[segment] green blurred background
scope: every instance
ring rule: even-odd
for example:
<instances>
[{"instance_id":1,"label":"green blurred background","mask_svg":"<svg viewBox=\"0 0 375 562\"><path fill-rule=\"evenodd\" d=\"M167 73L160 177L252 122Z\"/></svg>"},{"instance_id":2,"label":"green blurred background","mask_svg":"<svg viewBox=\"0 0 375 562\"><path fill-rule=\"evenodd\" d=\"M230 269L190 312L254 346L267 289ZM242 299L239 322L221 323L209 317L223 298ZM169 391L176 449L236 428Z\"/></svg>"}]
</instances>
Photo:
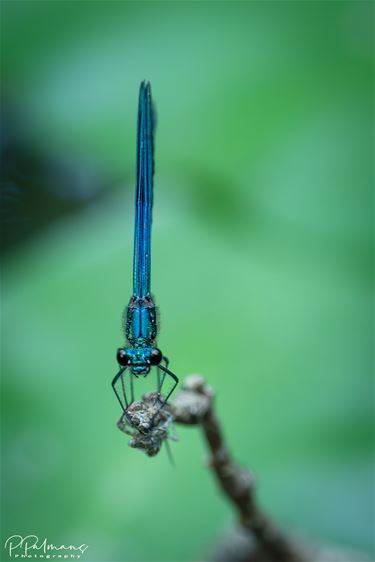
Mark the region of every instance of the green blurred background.
<instances>
[{"instance_id":1,"label":"green blurred background","mask_svg":"<svg viewBox=\"0 0 375 562\"><path fill-rule=\"evenodd\" d=\"M373 58L373 2L73 2L69 1L2 1L2 43L4 184L2 193L4 218L2 427L3 535L35 533L55 543L88 543L85 561L185 561L203 558L234 525L234 512L219 493L205 464L206 453L199 430L178 428L179 442L172 447L176 468L170 466L165 450L153 460L127 447L127 437L115 428L120 413L109 383L116 372L115 349L122 344L121 315L131 293L137 90L142 79L150 79L158 112L153 243L153 291L161 311L160 346L171 359L171 367L181 379L190 373L202 373L217 391L217 404L234 457L255 472L261 503L281 525L311 539L372 552L373 512L371 326Z\"/></svg>"}]
</instances>

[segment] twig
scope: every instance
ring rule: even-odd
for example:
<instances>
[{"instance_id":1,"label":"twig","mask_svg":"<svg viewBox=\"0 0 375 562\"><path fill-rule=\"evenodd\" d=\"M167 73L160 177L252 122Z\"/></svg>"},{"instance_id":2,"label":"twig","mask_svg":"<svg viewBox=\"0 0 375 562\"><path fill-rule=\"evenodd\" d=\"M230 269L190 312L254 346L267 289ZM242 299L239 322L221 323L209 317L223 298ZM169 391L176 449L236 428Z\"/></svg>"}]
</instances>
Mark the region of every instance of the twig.
<instances>
[{"instance_id":1,"label":"twig","mask_svg":"<svg viewBox=\"0 0 375 562\"><path fill-rule=\"evenodd\" d=\"M303 558L289 539L278 531L257 505L254 489L254 480L250 473L234 462L225 443L220 424L213 407L214 392L200 375L191 375L186 379L181 391L171 404L163 404L163 398L157 393L146 394L141 401L134 402L118 422L119 429L131 436L130 446L141 449L149 456L155 456L159 451L164 440L173 438L170 433L170 427L173 421L185 425L201 425L211 455L209 465L213 471L221 489L238 512L241 526L250 536L256 539L256 560L270 560L276 562L301 562ZM254 560L254 548L250 549L248 559Z\"/></svg>"},{"instance_id":2,"label":"twig","mask_svg":"<svg viewBox=\"0 0 375 562\"><path fill-rule=\"evenodd\" d=\"M211 387L207 385L202 377L198 375L191 375L186 380L182 390L170 407L175 422L190 425L200 424L202 428L211 455L209 462L221 489L237 510L242 527L252 534L256 539L258 545L270 559L276 562L288 562L301 561L301 554L295 547L293 543L276 528L257 505L254 489L254 479L250 473L234 462L226 445L218 418L215 413L213 406L214 393Z\"/></svg>"},{"instance_id":3,"label":"twig","mask_svg":"<svg viewBox=\"0 0 375 562\"><path fill-rule=\"evenodd\" d=\"M221 489L238 512L240 525L220 546L219 551L215 553L214 558L217 562L325 562L362 561L371 560L365 555L314 545L279 531L259 507L256 499L254 479L250 473L234 462L226 445L219 420L214 410L214 392L200 375L191 375L185 381L181 391L171 404L165 404L164 399L157 393L150 393L141 400L132 404L120 419L117 425L120 430L131 436L130 447L142 449L148 456L155 456L161 448L163 441L175 438L171 430L173 421L180 424L201 426L210 452L209 466L213 471Z\"/></svg>"}]
</instances>

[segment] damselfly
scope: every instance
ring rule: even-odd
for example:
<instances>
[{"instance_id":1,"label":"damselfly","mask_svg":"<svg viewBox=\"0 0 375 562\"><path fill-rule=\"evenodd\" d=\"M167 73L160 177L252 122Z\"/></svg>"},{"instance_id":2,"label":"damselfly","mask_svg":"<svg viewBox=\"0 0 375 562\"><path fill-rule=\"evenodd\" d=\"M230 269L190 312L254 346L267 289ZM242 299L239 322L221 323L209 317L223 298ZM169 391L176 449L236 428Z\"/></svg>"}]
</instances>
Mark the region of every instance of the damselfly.
<instances>
[{"instance_id":1,"label":"damselfly","mask_svg":"<svg viewBox=\"0 0 375 562\"><path fill-rule=\"evenodd\" d=\"M151 370L156 371L154 391L156 411L164 405L178 383L178 379L168 368L168 360L156 345L158 326L156 308L150 291L151 263L151 231L153 196L154 148L154 133L155 115L151 95L151 88L149 82L142 82L140 87L138 113L137 156L136 196L135 201L135 222L133 272L133 294L125 310L124 319L124 332L126 344L116 352L120 369L112 381L112 387L125 414L131 422L130 412L129 408L135 403L135 388L136 380L150 377Z\"/></svg>"}]
</instances>

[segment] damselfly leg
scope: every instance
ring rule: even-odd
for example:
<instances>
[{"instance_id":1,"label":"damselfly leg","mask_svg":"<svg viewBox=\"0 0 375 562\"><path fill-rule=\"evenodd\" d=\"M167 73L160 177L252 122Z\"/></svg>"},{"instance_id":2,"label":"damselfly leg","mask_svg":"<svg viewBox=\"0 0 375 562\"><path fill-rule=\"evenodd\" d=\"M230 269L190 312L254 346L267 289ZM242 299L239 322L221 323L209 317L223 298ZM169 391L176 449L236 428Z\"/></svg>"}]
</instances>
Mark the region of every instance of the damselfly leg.
<instances>
[{"instance_id":1,"label":"damselfly leg","mask_svg":"<svg viewBox=\"0 0 375 562\"><path fill-rule=\"evenodd\" d=\"M147 375L137 375L133 373L130 367L122 367L112 381L112 386L118 400L125 414L133 404L137 403L138 406L146 397L149 403L154 404L156 413L166 403L178 383L178 378L168 369L162 365L151 368Z\"/></svg>"},{"instance_id":2,"label":"damselfly leg","mask_svg":"<svg viewBox=\"0 0 375 562\"><path fill-rule=\"evenodd\" d=\"M159 364L157 367L158 371L162 371L159 376L162 381L161 392L165 402L167 402L169 398L178 384L179 380L178 377L167 368Z\"/></svg>"},{"instance_id":3,"label":"damselfly leg","mask_svg":"<svg viewBox=\"0 0 375 562\"><path fill-rule=\"evenodd\" d=\"M125 377L128 379L133 377L129 370L127 372L127 367L122 367L118 373L114 377L111 384L117 398L124 412L134 400L134 391L133 380L130 384L130 393L127 393L126 390Z\"/></svg>"}]
</instances>

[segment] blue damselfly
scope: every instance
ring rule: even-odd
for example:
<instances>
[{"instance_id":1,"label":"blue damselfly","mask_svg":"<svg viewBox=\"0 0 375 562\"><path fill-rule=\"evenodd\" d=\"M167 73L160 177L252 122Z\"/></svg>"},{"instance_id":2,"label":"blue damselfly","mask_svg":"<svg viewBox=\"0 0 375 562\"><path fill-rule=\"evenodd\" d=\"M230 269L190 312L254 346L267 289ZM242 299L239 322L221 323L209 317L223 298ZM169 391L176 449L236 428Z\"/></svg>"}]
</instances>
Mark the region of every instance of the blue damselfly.
<instances>
[{"instance_id":1,"label":"blue damselfly","mask_svg":"<svg viewBox=\"0 0 375 562\"><path fill-rule=\"evenodd\" d=\"M169 361L156 345L158 330L157 312L150 288L151 272L151 231L153 196L154 154L154 136L155 114L152 102L150 83L142 82L140 88L138 114L137 159L133 272L133 293L124 313L124 325L125 345L117 350L117 359L120 369L112 381L112 386L125 415L135 402L135 386L138 380L150 377L152 369L156 374L153 396L158 410L164 405L178 383L178 379L168 368Z\"/></svg>"}]
</instances>

